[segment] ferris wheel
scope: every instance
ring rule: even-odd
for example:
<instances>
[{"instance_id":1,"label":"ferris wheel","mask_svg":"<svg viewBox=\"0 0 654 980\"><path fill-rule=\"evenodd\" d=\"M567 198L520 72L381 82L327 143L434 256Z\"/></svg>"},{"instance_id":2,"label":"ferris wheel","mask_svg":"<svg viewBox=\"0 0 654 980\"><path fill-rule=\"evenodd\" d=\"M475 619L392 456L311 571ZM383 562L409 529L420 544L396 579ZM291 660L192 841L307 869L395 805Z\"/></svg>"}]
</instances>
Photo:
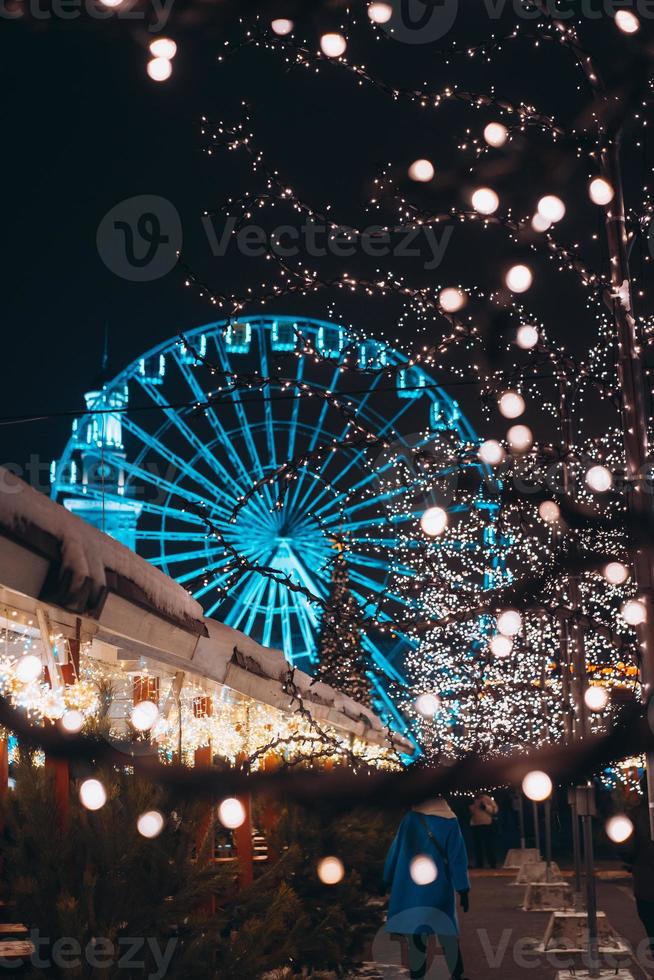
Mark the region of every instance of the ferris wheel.
<instances>
[{"instance_id":1,"label":"ferris wheel","mask_svg":"<svg viewBox=\"0 0 654 980\"><path fill-rule=\"evenodd\" d=\"M365 618L382 626L366 630L362 641L376 666L374 681L388 712L404 727L377 674L402 684L402 653L410 639L398 629L384 630L383 623L396 623L412 602L396 583L416 573L403 556L423 538L419 521L424 508L424 474L398 476L398 461L447 439L462 447L478 440L459 407L422 367L409 363L405 355L380 341L358 336L337 323L281 316L257 316L207 324L159 345L86 394L87 414L77 420L62 456L53 466L51 494L68 508L116 537L187 588L202 604L206 613L268 645L282 648L288 660L311 672L321 609L310 597L327 597L336 541L345 542L352 591ZM235 568L235 554L247 562Z\"/></svg>"}]
</instances>

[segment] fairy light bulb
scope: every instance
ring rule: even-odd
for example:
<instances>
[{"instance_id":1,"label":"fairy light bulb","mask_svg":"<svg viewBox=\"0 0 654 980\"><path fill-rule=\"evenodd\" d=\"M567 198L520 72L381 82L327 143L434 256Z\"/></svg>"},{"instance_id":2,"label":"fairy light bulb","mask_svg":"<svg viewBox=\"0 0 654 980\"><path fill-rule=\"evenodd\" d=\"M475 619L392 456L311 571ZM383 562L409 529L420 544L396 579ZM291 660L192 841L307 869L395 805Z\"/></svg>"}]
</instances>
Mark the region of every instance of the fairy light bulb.
<instances>
[{"instance_id":1,"label":"fairy light bulb","mask_svg":"<svg viewBox=\"0 0 654 980\"><path fill-rule=\"evenodd\" d=\"M541 233L543 233L551 227L552 221L538 212L531 218L531 226L534 231Z\"/></svg>"},{"instance_id":2,"label":"fairy light bulb","mask_svg":"<svg viewBox=\"0 0 654 980\"><path fill-rule=\"evenodd\" d=\"M471 197L471 202L474 210L483 215L491 215L499 208L499 198L497 194L493 189L486 187L475 189Z\"/></svg>"},{"instance_id":3,"label":"fairy light bulb","mask_svg":"<svg viewBox=\"0 0 654 980\"><path fill-rule=\"evenodd\" d=\"M344 36L339 33L331 32L322 35L320 39L320 47L323 54L328 57L333 58L337 58L343 55L347 47L347 42Z\"/></svg>"},{"instance_id":4,"label":"fairy light bulb","mask_svg":"<svg viewBox=\"0 0 654 980\"><path fill-rule=\"evenodd\" d=\"M162 831L164 826L164 816L158 811L154 810L142 813L138 818L137 823L137 830L140 835L148 839L156 838Z\"/></svg>"},{"instance_id":5,"label":"fairy light bulb","mask_svg":"<svg viewBox=\"0 0 654 980\"><path fill-rule=\"evenodd\" d=\"M599 206L606 206L612 201L615 193L613 187L608 181L601 177L597 177L590 181L588 189L589 196L592 202Z\"/></svg>"},{"instance_id":6,"label":"fairy light bulb","mask_svg":"<svg viewBox=\"0 0 654 980\"><path fill-rule=\"evenodd\" d=\"M527 452L531 446L533 441L533 435L531 430L528 426L521 424L510 427L507 433L507 439L512 449L516 452L520 453Z\"/></svg>"},{"instance_id":7,"label":"fairy light bulb","mask_svg":"<svg viewBox=\"0 0 654 980\"><path fill-rule=\"evenodd\" d=\"M595 685L588 688L584 694L584 701L589 710L596 713L602 712L606 707L609 701L609 694L605 687Z\"/></svg>"},{"instance_id":8,"label":"fairy light bulb","mask_svg":"<svg viewBox=\"0 0 654 980\"><path fill-rule=\"evenodd\" d=\"M377 24L384 24L388 22L392 16L393 10L392 6L388 3L380 2L373 2L367 7L368 16L371 22Z\"/></svg>"},{"instance_id":9,"label":"fairy light bulb","mask_svg":"<svg viewBox=\"0 0 654 980\"><path fill-rule=\"evenodd\" d=\"M424 183L429 182L435 177L435 169L431 161L427 159L422 158L414 161L410 166L408 170L408 174L411 180Z\"/></svg>"},{"instance_id":10,"label":"fairy light bulb","mask_svg":"<svg viewBox=\"0 0 654 980\"><path fill-rule=\"evenodd\" d=\"M523 397L517 392L509 390L503 393L500 398L498 404L499 410L503 417L510 419L516 419L525 412L525 402Z\"/></svg>"},{"instance_id":11,"label":"fairy light bulb","mask_svg":"<svg viewBox=\"0 0 654 980\"><path fill-rule=\"evenodd\" d=\"M499 148L506 143L508 136L508 128L501 123L497 122L490 122L485 126L483 133L484 139L487 144L495 148Z\"/></svg>"},{"instance_id":12,"label":"fairy light bulb","mask_svg":"<svg viewBox=\"0 0 654 980\"><path fill-rule=\"evenodd\" d=\"M533 325L524 324L519 327L516 336L516 344L522 349L526 350L533 349L538 344L539 338L539 330Z\"/></svg>"},{"instance_id":13,"label":"fairy light bulb","mask_svg":"<svg viewBox=\"0 0 654 980\"><path fill-rule=\"evenodd\" d=\"M533 802L542 802L551 796L553 785L549 776L544 771L534 770L527 774L522 781L522 789L525 796Z\"/></svg>"},{"instance_id":14,"label":"fairy light bulb","mask_svg":"<svg viewBox=\"0 0 654 980\"><path fill-rule=\"evenodd\" d=\"M634 829L634 825L630 818L624 814L621 814L610 817L606 824L605 828L607 835L612 842L618 844L624 843L633 833Z\"/></svg>"},{"instance_id":15,"label":"fairy light bulb","mask_svg":"<svg viewBox=\"0 0 654 980\"><path fill-rule=\"evenodd\" d=\"M17 661L15 669L15 677L22 683L26 684L31 683L41 676L43 668L40 658L32 654L28 654L23 656Z\"/></svg>"},{"instance_id":16,"label":"fairy light bulb","mask_svg":"<svg viewBox=\"0 0 654 980\"><path fill-rule=\"evenodd\" d=\"M500 442L496 440L486 440L481 445L478 452L479 458L488 465L497 465L501 463L506 455Z\"/></svg>"},{"instance_id":17,"label":"fairy light bulb","mask_svg":"<svg viewBox=\"0 0 654 980\"><path fill-rule=\"evenodd\" d=\"M60 720L60 725L67 733L72 734L78 733L82 729L85 720L82 712L76 709L71 709L64 712Z\"/></svg>"},{"instance_id":18,"label":"fairy light bulb","mask_svg":"<svg viewBox=\"0 0 654 980\"><path fill-rule=\"evenodd\" d=\"M603 570L603 575L607 582L612 585L620 585L626 582L630 576L629 569L621 562L614 561L607 563Z\"/></svg>"},{"instance_id":19,"label":"fairy light bulb","mask_svg":"<svg viewBox=\"0 0 654 980\"><path fill-rule=\"evenodd\" d=\"M427 509L422 516L420 522L423 532L429 536L440 536L445 530L448 523L448 514L443 508L436 506Z\"/></svg>"},{"instance_id":20,"label":"fairy light bulb","mask_svg":"<svg viewBox=\"0 0 654 980\"><path fill-rule=\"evenodd\" d=\"M643 602L636 599L627 600L622 606L621 611L621 616L626 623L631 626L638 626L645 622L647 618L647 611Z\"/></svg>"},{"instance_id":21,"label":"fairy light bulb","mask_svg":"<svg viewBox=\"0 0 654 980\"><path fill-rule=\"evenodd\" d=\"M638 18L632 11L623 9L616 11L614 19L616 25L621 32L630 35L637 33L640 28L640 22Z\"/></svg>"},{"instance_id":22,"label":"fairy light bulb","mask_svg":"<svg viewBox=\"0 0 654 980\"><path fill-rule=\"evenodd\" d=\"M155 58L162 58L169 61L176 56L177 49L177 45L175 41L170 38L163 37L151 41L149 48L150 54Z\"/></svg>"},{"instance_id":23,"label":"fairy light bulb","mask_svg":"<svg viewBox=\"0 0 654 980\"><path fill-rule=\"evenodd\" d=\"M156 704L151 701L141 701L132 708L130 719L132 726L139 731L147 731L152 728L159 716L159 710Z\"/></svg>"},{"instance_id":24,"label":"fairy light bulb","mask_svg":"<svg viewBox=\"0 0 654 980\"><path fill-rule=\"evenodd\" d=\"M512 637L518 634L522 627L522 615L516 610L512 609L508 609L501 612L497 618L496 623L499 633L506 637Z\"/></svg>"},{"instance_id":25,"label":"fairy light bulb","mask_svg":"<svg viewBox=\"0 0 654 980\"><path fill-rule=\"evenodd\" d=\"M101 782L93 778L83 780L79 790L79 795L80 801L85 808L91 811L96 811L100 809L105 805L107 798L106 790Z\"/></svg>"},{"instance_id":26,"label":"fairy light bulb","mask_svg":"<svg viewBox=\"0 0 654 980\"><path fill-rule=\"evenodd\" d=\"M338 884L343 880L345 873L345 869L341 860L335 856L329 856L321 859L317 867L317 873L320 880L323 884L331 886Z\"/></svg>"},{"instance_id":27,"label":"fairy light bulb","mask_svg":"<svg viewBox=\"0 0 654 980\"><path fill-rule=\"evenodd\" d=\"M541 502L538 509L539 515L543 521L549 524L557 523L560 520L561 516L560 508L556 502L551 500L546 500Z\"/></svg>"},{"instance_id":28,"label":"fairy light bulb","mask_svg":"<svg viewBox=\"0 0 654 980\"><path fill-rule=\"evenodd\" d=\"M555 195L546 195L538 201L537 207L537 211L540 215L551 223L555 223L561 220L565 216L566 210L564 202L560 198Z\"/></svg>"},{"instance_id":29,"label":"fairy light bulb","mask_svg":"<svg viewBox=\"0 0 654 980\"><path fill-rule=\"evenodd\" d=\"M453 287L445 287L439 294L439 303L443 310L450 313L456 312L463 308L466 302L466 294L462 291Z\"/></svg>"},{"instance_id":30,"label":"fairy light bulb","mask_svg":"<svg viewBox=\"0 0 654 980\"><path fill-rule=\"evenodd\" d=\"M287 36L294 30L294 23L291 19L285 18L277 18L272 20L270 25L273 32L279 36Z\"/></svg>"},{"instance_id":31,"label":"fairy light bulb","mask_svg":"<svg viewBox=\"0 0 654 980\"><path fill-rule=\"evenodd\" d=\"M507 271L505 278L505 284L512 292L521 293L525 292L531 287L533 280L533 275L530 268L523 264L516 264Z\"/></svg>"},{"instance_id":32,"label":"fairy light bulb","mask_svg":"<svg viewBox=\"0 0 654 980\"><path fill-rule=\"evenodd\" d=\"M172 63L169 59L161 57L155 57L147 63L147 74L153 81L160 82L168 80L172 73Z\"/></svg>"},{"instance_id":33,"label":"fairy light bulb","mask_svg":"<svg viewBox=\"0 0 654 980\"><path fill-rule=\"evenodd\" d=\"M594 465L586 472L585 480L589 488L596 493L605 493L611 488L613 481L612 473L607 467L600 465Z\"/></svg>"},{"instance_id":34,"label":"fairy light bulb","mask_svg":"<svg viewBox=\"0 0 654 980\"><path fill-rule=\"evenodd\" d=\"M246 813L243 804L237 798L228 798L222 801L218 809L218 816L221 823L228 829L236 829L244 824L246 817Z\"/></svg>"},{"instance_id":35,"label":"fairy light bulb","mask_svg":"<svg viewBox=\"0 0 654 980\"><path fill-rule=\"evenodd\" d=\"M423 886L429 885L435 881L438 873L436 864L430 856L423 854L418 854L411 860L409 868L410 877L415 884Z\"/></svg>"},{"instance_id":36,"label":"fairy light bulb","mask_svg":"<svg viewBox=\"0 0 654 980\"><path fill-rule=\"evenodd\" d=\"M513 649L513 641L510 637L500 633L493 635L489 643L489 647L493 655L497 658L502 659L510 656Z\"/></svg>"},{"instance_id":37,"label":"fairy light bulb","mask_svg":"<svg viewBox=\"0 0 654 980\"><path fill-rule=\"evenodd\" d=\"M124 0L100 0L101 4L105 7L111 9L118 7Z\"/></svg>"},{"instance_id":38,"label":"fairy light bulb","mask_svg":"<svg viewBox=\"0 0 654 980\"><path fill-rule=\"evenodd\" d=\"M432 719L439 709L440 705L440 700L436 695L429 693L423 693L416 698L415 705L416 711L423 717L427 719Z\"/></svg>"}]
</instances>

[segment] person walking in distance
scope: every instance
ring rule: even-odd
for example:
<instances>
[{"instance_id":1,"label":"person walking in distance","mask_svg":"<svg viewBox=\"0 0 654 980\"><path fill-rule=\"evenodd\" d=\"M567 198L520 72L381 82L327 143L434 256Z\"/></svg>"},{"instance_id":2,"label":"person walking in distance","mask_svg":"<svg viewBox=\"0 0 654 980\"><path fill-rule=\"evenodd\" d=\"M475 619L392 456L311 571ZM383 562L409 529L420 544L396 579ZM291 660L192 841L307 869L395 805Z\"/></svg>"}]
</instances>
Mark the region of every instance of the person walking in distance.
<instances>
[{"instance_id":1,"label":"person walking in distance","mask_svg":"<svg viewBox=\"0 0 654 980\"><path fill-rule=\"evenodd\" d=\"M482 794L476 798L470 806L470 823L472 830L477 868L484 868L487 861L489 868L496 869L495 839L495 829L494 824L498 814L499 808L495 800L487 794Z\"/></svg>"},{"instance_id":2,"label":"person walking in distance","mask_svg":"<svg viewBox=\"0 0 654 980\"><path fill-rule=\"evenodd\" d=\"M444 799L439 797L416 806L404 816L388 854L384 871L384 881L391 888L386 929L389 933L407 937L411 980L421 980L428 976L429 958L428 952L430 935L435 935L442 950L450 977L454 980L465 980L459 938L459 928L456 910L456 896L458 892L462 912L468 912L470 888L466 848L457 818Z\"/></svg>"}]
</instances>

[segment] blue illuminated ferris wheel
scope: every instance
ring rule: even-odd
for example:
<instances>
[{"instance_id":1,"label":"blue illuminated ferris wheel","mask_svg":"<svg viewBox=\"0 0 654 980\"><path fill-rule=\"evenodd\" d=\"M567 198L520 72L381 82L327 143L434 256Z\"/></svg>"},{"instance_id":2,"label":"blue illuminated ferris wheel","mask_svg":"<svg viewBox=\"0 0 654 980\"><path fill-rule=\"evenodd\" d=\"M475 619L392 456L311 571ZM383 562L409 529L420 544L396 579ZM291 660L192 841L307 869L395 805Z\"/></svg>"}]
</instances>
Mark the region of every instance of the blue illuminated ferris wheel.
<instances>
[{"instance_id":1,"label":"blue illuminated ferris wheel","mask_svg":"<svg viewBox=\"0 0 654 980\"><path fill-rule=\"evenodd\" d=\"M416 574L406 556L422 537L418 520L424 510L424 474L412 480L398 460L446 440L460 447L478 442L476 435L456 404L421 367L409 364L405 355L382 342L359 337L334 322L278 316L258 316L209 324L185 333L151 350L86 395L88 413L76 421L61 459L53 466L52 492L67 508L116 537L183 585L202 603L206 613L268 645L281 647L289 660L310 671L315 662L320 610L306 595L256 571L256 566L272 567L315 596L327 597L335 539L345 539L352 590L366 618L396 623L412 602L397 583ZM379 672L402 684L402 653L410 639L401 633L371 629L362 640ZM207 528L202 514L252 567L234 579L233 557ZM303 458L287 485L277 476L283 463ZM498 563L489 519L489 568ZM376 680L379 697L400 721L382 685ZM347 419L354 418L367 433L359 439ZM478 506L495 507L480 496Z\"/></svg>"}]
</instances>

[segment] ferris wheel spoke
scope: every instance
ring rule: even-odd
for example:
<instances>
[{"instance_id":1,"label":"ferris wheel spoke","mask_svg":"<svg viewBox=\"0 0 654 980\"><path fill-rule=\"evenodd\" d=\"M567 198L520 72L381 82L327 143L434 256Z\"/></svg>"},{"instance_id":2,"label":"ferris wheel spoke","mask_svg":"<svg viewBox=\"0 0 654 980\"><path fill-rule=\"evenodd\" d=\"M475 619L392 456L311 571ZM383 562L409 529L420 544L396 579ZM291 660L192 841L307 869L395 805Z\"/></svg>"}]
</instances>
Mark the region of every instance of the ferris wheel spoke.
<instances>
[{"instance_id":1,"label":"ferris wheel spoke","mask_svg":"<svg viewBox=\"0 0 654 980\"><path fill-rule=\"evenodd\" d=\"M296 394L294 399L288 436L288 443L287 460L293 459L295 452L295 444L300 405L302 398L296 388ZM297 360L296 381L298 384L302 381L304 369L304 360L300 356Z\"/></svg>"},{"instance_id":2,"label":"ferris wheel spoke","mask_svg":"<svg viewBox=\"0 0 654 980\"><path fill-rule=\"evenodd\" d=\"M206 575L223 567L228 562L226 556L222 556L219 560L207 564L203 564L199 567L185 573L181 574L175 576L176 581L181 584L185 584L192 581L202 575Z\"/></svg>"},{"instance_id":3,"label":"ferris wheel spoke","mask_svg":"<svg viewBox=\"0 0 654 980\"><path fill-rule=\"evenodd\" d=\"M155 541L168 543L178 541L182 541L185 543L192 543L206 541L211 536L206 532L180 532L157 530L137 529L133 532L137 541Z\"/></svg>"},{"instance_id":4,"label":"ferris wheel spoke","mask_svg":"<svg viewBox=\"0 0 654 980\"><path fill-rule=\"evenodd\" d=\"M195 560L216 554L221 550L217 547L210 548L186 552L171 553L164 555L152 557L148 559L151 564L156 565L173 565Z\"/></svg>"},{"instance_id":5,"label":"ferris wheel spoke","mask_svg":"<svg viewBox=\"0 0 654 980\"><path fill-rule=\"evenodd\" d=\"M318 617L313 607L306 598L297 595L293 593L290 598L305 646L305 651L308 656L310 661L315 662L316 658L315 651L315 641L313 633L318 627Z\"/></svg>"},{"instance_id":6,"label":"ferris wheel spoke","mask_svg":"<svg viewBox=\"0 0 654 980\"><path fill-rule=\"evenodd\" d=\"M270 464L273 469L277 469L277 451L275 439L274 424L271 399L269 398L264 400L264 414L268 459ZM261 373L263 377L269 377L268 356L264 331L258 331L258 338L260 355Z\"/></svg>"},{"instance_id":7,"label":"ferris wheel spoke","mask_svg":"<svg viewBox=\"0 0 654 980\"><path fill-rule=\"evenodd\" d=\"M293 662L293 637L291 625L288 596L288 590L282 588L279 590L280 604L281 628L282 642L282 649L289 658L292 666Z\"/></svg>"},{"instance_id":8,"label":"ferris wheel spoke","mask_svg":"<svg viewBox=\"0 0 654 980\"><path fill-rule=\"evenodd\" d=\"M113 492L107 490L103 492L101 488L97 488L89 484L86 488L86 492L77 499L90 499L101 503L104 500L122 504L131 503L142 512L165 519L173 517L181 521L199 526L204 526L203 519L191 512L183 511L169 506L165 507L148 501L142 501L135 498Z\"/></svg>"},{"instance_id":9,"label":"ferris wheel spoke","mask_svg":"<svg viewBox=\"0 0 654 980\"><path fill-rule=\"evenodd\" d=\"M137 376L141 386L155 404L161 407L166 416L191 446L226 484L232 487L232 491L236 494L243 492L241 488L231 475L197 435L178 411L170 408L162 392L155 386L149 383L139 376ZM197 401L206 401L206 395L199 389L200 396Z\"/></svg>"},{"instance_id":10,"label":"ferris wheel spoke","mask_svg":"<svg viewBox=\"0 0 654 980\"><path fill-rule=\"evenodd\" d=\"M221 574L216 575L208 582L191 595L196 599L201 598L209 593L215 588L219 588L228 581L232 574L232 569ZM208 572L211 569L203 569L199 574ZM224 600L223 596L218 603L219 606ZM210 616L208 610L204 616Z\"/></svg>"},{"instance_id":11,"label":"ferris wheel spoke","mask_svg":"<svg viewBox=\"0 0 654 980\"><path fill-rule=\"evenodd\" d=\"M225 491L222 486L209 480L187 461L183 459L170 449L154 435L147 433L126 416L123 422L123 427L134 436L139 439L146 448L155 450L160 456L177 469L179 473L184 474L205 490L211 500L216 497L222 498L230 509L233 504L233 499Z\"/></svg>"},{"instance_id":12,"label":"ferris wheel spoke","mask_svg":"<svg viewBox=\"0 0 654 980\"><path fill-rule=\"evenodd\" d=\"M275 622L276 599L278 588L278 584L275 580L271 579L269 583L268 596L265 602L266 610L266 614L262 636L262 644L267 647L271 646L273 629ZM251 627L246 627L246 634L250 631Z\"/></svg>"},{"instance_id":13,"label":"ferris wheel spoke","mask_svg":"<svg viewBox=\"0 0 654 980\"><path fill-rule=\"evenodd\" d=\"M247 612L248 607L263 584L264 588L267 580L263 577L254 572L241 581L241 591L226 614L224 620L225 624L232 628L237 629L240 622Z\"/></svg>"},{"instance_id":14,"label":"ferris wheel spoke","mask_svg":"<svg viewBox=\"0 0 654 980\"><path fill-rule=\"evenodd\" d=\"M322 401L318 420L313 428L307 451L312 454L318 444L318 440L325 434L324 424L330 405L326 399ZM292 503L295 506L305 479L306 467L300 471L296 485ZM334 371L330 386L326 389L336 393L336 391L340 377L340 370L337 366Z\"/></svg>"}]
</instances>

